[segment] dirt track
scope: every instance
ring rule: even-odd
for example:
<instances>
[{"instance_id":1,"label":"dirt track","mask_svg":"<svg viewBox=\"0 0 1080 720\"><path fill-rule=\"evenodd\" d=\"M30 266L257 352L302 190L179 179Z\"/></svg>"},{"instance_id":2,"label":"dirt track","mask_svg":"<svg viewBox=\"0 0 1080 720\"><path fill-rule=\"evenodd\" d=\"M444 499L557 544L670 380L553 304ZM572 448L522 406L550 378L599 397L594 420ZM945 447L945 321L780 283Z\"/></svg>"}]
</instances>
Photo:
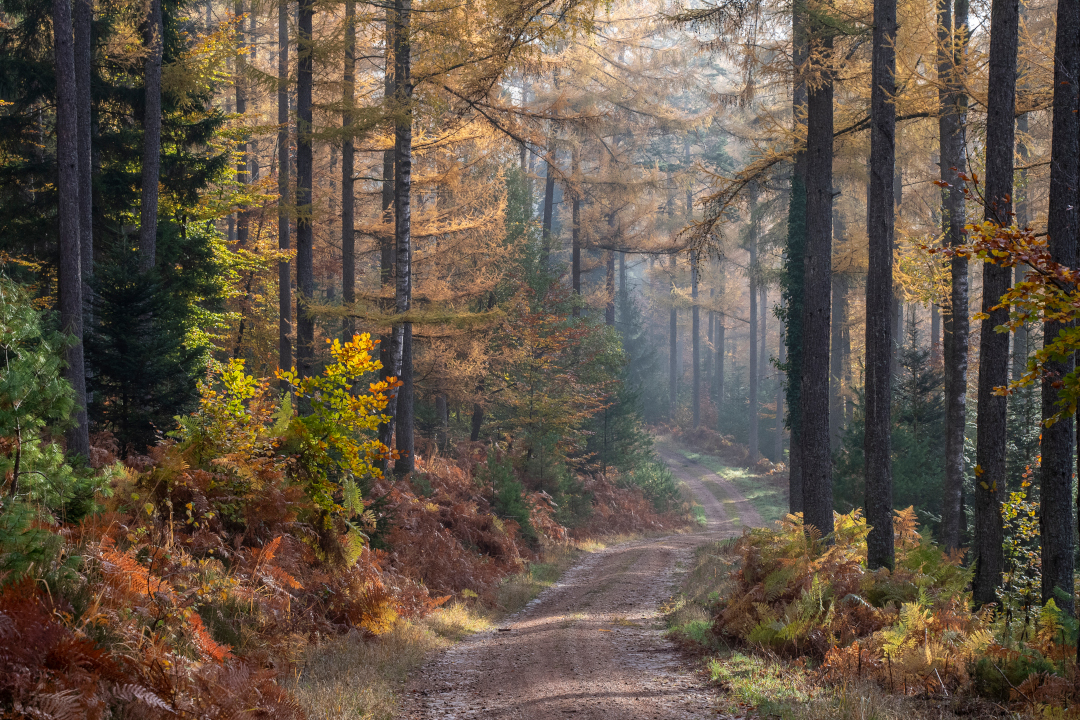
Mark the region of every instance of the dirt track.
<instances>
[{"instance_id":1,"label":"dirt track","mask_svg":"<svg viewBox=\"0 0 1080 720\"><path fill-rule=\"evenodd\" d=\"M527 720L546 720L571 717L601 720L717 718L710 695L702 677L686 666L670 642L663 637L657 607L674 592L680 569L685 568L695 546L740 532L743 525L759 524L758 514L734 488L705 468L661 446L659 452L679 479L685 481L704 508L708 524L701 531L627 543L589 555L520 612L506 620L500 630L478 634L431 661L408 686L401 716L412 720L481 718ZM699 481L704 476L719 484L727 497L722 504Z\"/></svg>"}]
</instances>

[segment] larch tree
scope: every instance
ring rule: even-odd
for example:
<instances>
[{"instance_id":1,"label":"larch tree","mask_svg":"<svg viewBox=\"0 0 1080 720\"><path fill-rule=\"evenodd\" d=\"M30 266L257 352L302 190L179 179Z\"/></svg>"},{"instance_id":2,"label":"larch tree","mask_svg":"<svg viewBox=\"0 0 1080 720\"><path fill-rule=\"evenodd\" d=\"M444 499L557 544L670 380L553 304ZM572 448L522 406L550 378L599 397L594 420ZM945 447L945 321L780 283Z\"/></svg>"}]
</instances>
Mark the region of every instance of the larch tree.
<instances>
[{"instance_id":1,"label":"larch tree","mask_svg":"<svg viewBox=\"0 0 1080 720\"><path fill-rule=\"evenodd\" d=\"M749 260L747 271L749 286L749 368L748 459L751 464L756 463L760 456L758 432L759 418L759 376L760 368L758 357L760 340L758 304L759 298L758 288L759 278L758 249L758 224L757 187L752 185L748 192L749 220L747 227L747 248L749 252Z\"/></svg>"},{"instance_id":2,"label":"larch tree","mask_svg":"<svg viewBox=\"0 0 1080 720\"><path fill-rule=\"evenodd\" d=\"M313 211L313 145L314 133L312 108L314 57L313 23L315 14L315 0L298 0L296 132L297 136L296 167L296 343L295 349L297 370L301 377L310 377L314 369L314 352L315 318L310 308L314 295L313 262L314 258Z\"/></svg>"},{"instance_id":3,"label":"larch tree","mask_svg":"<svg viewBox=\"0 0 1080 720\"><path fill-rule=\"evenodd\" d=\"M83 296L88 297L94 270L93 193L93 170L92 147L93 133L92 100L93 51L92 40L93 6L92 0L74 0L73 15L74 37L74 48L78 113L78 138L81 276Z\"/></svg>"},{"instance_id":4,"label":"larch tree","mask_svg":"<svg viewBox=\"0 0 1080 720\"><path fill-rule=\"evenodd\" d=\"M278 0L277 33L277 116L278 125L276 153L277 157L278 219L278 249L284 256L278 261L278 309L279 317L278 340L278 367L287 371L293 367L291 272L291 262L284 254L291 250L291 214L287 200L291 196L290 186L289 78L290 74L289 51L289 0Z\"/></svg>"},{"instance_id":5,"label":"larch tree","mask_svg":"<svg viewBox=\"0 0 1080 720\"><path fill-rule=\"evenodd\" d=\"M343 77L342 122L344 134L342 141L341 170L341 191L342 301L347 307L356 303L356 262L355 249L356 241L355 222L354 169L355 143L353 126L354 120L356 54L356 24L355 0L345 0L345 39ZM343 326L343 335L345 340L351 339L355 333L355 319L350 315L346 315Z\"/></svg>"},{"instance_id":6,"label":"larch tree","mask_svg":"<svg viewBox=\"0 0 1080 720\"><path fill-rule=\"evenodd\" d=\"M895 74L896 0L874 0L871 86L870 153L870 178L867 208L867 232L869 240L869 269L866 286L865 435L864 439L866 519L870 529L867 539L867 563L869 568L892 567L894 562L892 487L892 375L893 251L895 218L894 195L895 137Z\"/></svg>"}]
</instances>

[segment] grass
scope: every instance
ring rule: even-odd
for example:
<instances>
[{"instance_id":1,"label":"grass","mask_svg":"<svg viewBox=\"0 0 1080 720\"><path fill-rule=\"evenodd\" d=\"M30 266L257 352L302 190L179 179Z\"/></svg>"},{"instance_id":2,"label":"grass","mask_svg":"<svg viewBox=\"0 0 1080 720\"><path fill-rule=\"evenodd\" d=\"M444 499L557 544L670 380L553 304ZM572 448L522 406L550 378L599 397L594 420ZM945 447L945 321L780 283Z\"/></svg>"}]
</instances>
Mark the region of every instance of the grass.
<instances>
[{"instance_id":1,"label":"grass","mask_svg":"<svg viewBox=\"0 0 1080 720\"><path fill-rule=\"evenodd\" d=\"M677 449L686 459L696 462L729 482L754 506L764 523L770 524L784 516L788 508L788 501L780 482L776 479L755 474L744 468L737 468L726 465L714 456L703 454L682 448ZM726 502L726 496L718 494L706 479L705 484L721 502Z\"/></svg>"},{"instance_id":2,"label":"grass","mask_svg":"<svg viewBox=\"0 0 1080 720\"><path fill-rule=\"evenodd\" d=\"M400 622L386 634L373 638L352 634L307 647L290 686L311 720L391 720L398 711L398 696L407 678L433 653L478 632L489 630L506 617L519 610L557 580L581 555L631 538L619 536L603 540L546 548L539 562L529 564L522 572L506 578L500 586L496 608L486 608L472 598L456 601L421 620Z\"/></svg>"}]
</instances>

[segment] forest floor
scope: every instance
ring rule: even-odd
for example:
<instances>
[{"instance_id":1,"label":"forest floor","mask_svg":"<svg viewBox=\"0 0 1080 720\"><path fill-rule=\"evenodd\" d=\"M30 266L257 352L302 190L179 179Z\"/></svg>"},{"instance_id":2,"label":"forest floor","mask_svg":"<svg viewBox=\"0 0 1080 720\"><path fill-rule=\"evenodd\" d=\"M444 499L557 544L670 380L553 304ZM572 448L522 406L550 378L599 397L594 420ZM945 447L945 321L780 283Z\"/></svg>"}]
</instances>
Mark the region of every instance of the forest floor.
<instances>
[{"instance_id":1,"label":"forest floor","mask_svg":"<svg viewBox=\"0 0 1080 720\"><path fill-rule=\"evenodd\" d=\"M695 549L741 533L742 527L762 524L762 513L730 477L715 472L670 443L659 443L656 448L674 474L684 482L704 511L704 525L695 531L632 541L588 554L521 611L505 619L497 628L476 634L434 658L416 673L403 698L401 717L412 720L480 718L538 720L557 718L680 720L718 717L717 691L694 660L686 657L665 634L662 605L676 594L684 571L693 562Z\"/></svg>"}]
</instances>

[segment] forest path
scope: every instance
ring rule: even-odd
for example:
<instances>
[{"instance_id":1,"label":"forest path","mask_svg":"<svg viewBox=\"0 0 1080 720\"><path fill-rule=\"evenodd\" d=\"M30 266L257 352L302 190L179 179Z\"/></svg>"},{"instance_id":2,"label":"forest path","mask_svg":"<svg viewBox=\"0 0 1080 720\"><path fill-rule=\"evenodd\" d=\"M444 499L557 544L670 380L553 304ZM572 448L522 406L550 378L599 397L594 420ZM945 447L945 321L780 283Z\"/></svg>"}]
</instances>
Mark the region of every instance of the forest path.
<instances>
[{"instance_id":1,"label":"forest path","mask_svg":"<svg viewBox=\"0 0 1080 720\"><path fill-rule=\"evenodd\" d=\"M659 443L657 449L674 474L686 483L705 512L706 526L697 531L629 542L588 555L522 610L504 621L500 629L477 634L430 661L409 684L403 702L402 718L451 720L478 719L548 720L569 717L593 720L685 720L718 717L707 683L664 636L659 606L672 595L697 546L739 533L744 525L760 520L752 507L727 480ZM701 483L706 477L714 492ZM720 488L723 502L713 493Z\"/></svg>"}]
</instances>

